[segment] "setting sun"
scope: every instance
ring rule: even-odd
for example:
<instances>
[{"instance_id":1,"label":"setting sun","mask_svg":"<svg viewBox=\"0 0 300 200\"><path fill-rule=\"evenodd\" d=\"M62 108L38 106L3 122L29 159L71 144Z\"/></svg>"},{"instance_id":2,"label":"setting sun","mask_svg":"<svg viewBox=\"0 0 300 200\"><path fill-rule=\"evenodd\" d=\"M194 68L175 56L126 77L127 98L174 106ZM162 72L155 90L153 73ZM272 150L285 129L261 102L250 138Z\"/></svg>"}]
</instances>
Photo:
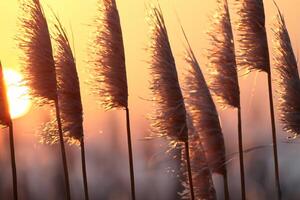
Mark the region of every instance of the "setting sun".
<instances>
[{"instance_id":1,"label":"setting sun","mask_svg":"<svg viewBox=\"0 0 300 200\"><path fill-rule=\"evenodd\" d=\"M31 106L30 99L29 101L28 94L28 88L24 86L21 86L22 76L21 74L16 71L10 69L8 70L4 70L4 77L7 87L8 98L10 110L11 118L14 119L24 116L29 110Z\"/></svg>"}]
</instances>

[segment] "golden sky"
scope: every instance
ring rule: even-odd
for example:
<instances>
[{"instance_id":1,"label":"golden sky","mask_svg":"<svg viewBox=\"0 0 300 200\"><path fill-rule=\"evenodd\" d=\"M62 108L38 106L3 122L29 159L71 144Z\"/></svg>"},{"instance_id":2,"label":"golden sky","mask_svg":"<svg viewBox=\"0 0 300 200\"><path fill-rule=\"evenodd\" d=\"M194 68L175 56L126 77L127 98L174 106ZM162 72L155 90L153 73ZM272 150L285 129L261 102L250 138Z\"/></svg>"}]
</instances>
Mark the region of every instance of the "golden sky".
<instances>
[{"instance_id":1,"label":"golden sky","mask_svg":"<svg viewBox=\"0 0 300 200\"><path fill-rule=\"evenodd\" d=\"M145 99L149 99L148 80L148 55L145 49L148 42L148 27L145 19L147 1L139 0L117 0L123 30L126 54L127 71L129 83L129 104L131 108L134 120L142 121L146 124L146 115L150 110L149 104ZM82 87L82 93L84 105L85 117L85 123L88 125L95 122L95 117L102 111L100 108L96 111L92 106L95 100L91 95L85 84L87 77L87 72L86 74L88 54L87 50L92 31L93 18L96 14L96 6L97 0L40 0L47 14L50 24L53 18L49 8L53 9L57 14L65 26L70 37L71 35L71 26L73 31L77 63ZM184 46L184 42L175 13L177 13L184 27L186 32L204 71L206 60L204 55L207 42L205 33L209 25L208 16L214 12L215 1L211 0L207 1L188 0L159 0L165 16L172 46L178 67L180 77L184 69L183 54ZM18 53L14 39L17 33L18 0L6 0L0 2L1 13L0 22L1 31L0 38L0 58L5 68L17 68L21 65L18 59ZM259 97L266 95L265 78L263 74L258 75L258 80L255 95L250 103L248 97L252 92L254 77L253 73L250 77L241 77L242 99L244 105L253 105L249 111L245 112L246 117L250 119L257 109L267 118L268 111L260 108L267 108L267 102L261 102ZM298 6L294 6L300 4L300 0L277 0L285 17L295 51L298 55L298 48L300 41L297 36L300 35ZM265 2L268 30L271 28L272 20L276 13L275 8L271 0ZM226 118L223 122L224 127L229 129L234 118ZM234 12L234 0L229 0L230 7L234 22L235 17ZM222 111L221 116L232 115ZM272 33L269 31L269 40L271 40Z\"/></svg>"}]
</instances>

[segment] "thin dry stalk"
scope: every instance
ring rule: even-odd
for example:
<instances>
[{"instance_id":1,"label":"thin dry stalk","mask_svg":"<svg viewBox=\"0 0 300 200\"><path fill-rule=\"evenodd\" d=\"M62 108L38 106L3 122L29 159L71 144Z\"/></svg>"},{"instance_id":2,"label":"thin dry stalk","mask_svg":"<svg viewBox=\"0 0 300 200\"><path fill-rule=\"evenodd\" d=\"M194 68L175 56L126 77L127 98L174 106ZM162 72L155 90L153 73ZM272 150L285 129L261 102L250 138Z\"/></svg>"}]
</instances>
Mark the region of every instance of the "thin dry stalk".
<instances>
[{"instance_id":1,"label":"thin dry stalk","mask_svg":"<svg viewBox=\"0 0 300 200\"><path fill-rule=\"evenodd\" d=\"M66 193L66 198L70 200L70 187L69 178L66 155L63 137L62 127L60 113L60 109L58 104L57 84L54 59L53 56L52 48L48 26L44 13L39 0L22 0L20 3L23 12L20 19L20 34L18 37L19 46L24 54L21 60L24 60L23 71L25 83L30 89L30 94L34 100L40 105L50 104L53 105L53 100L55 106L57 123L59 135L62 160L64 170Z\"/></svg>"},{"instance_id":2,"label":"thin dry stalk","mask_svg":"<svg viewBox=\"0 0 300 200\"><path fill-rule=\"evenodd\" d=\"M277 144L276 131L274 105L273 101L272 80L272 75L270 67L269 53L267 37L266 29L265 24L265 18L264 5L263 0L244 0L242 1L238 1L236 2L240 8L238 12L239 20L237 24L237 28L239 35L238 39L240 46L238 56L238 63L241 67L250 71L256 70L266 72L268 76L268 81L270 112L272 131L273 147L274 161L275 173L276 185L279 199L281 199L281 192L279 174L279 169L277 148Z\"/></svg>"},{"instance_id":3,"label":"thin dry stalk","mask_svg":"<svg viewBox=\"0 0 300 200\"><path fill-rule=\"evenodd\" d=\"M152 117L152 122L151 126L153 133L160 137L164 137L171 141L170 144L183 143L185 146L185 159L187 163L187 169L189 180L190 195L192 200L195 199L191 168L191 164L189 152L188 136L188 132L186 118L186 112L183 98L180 87L174 58L172 52L164 19L160 8L153 5L149 8L148 21L151 28L150 39L150 44L148 48L151 55L150 67L151 83L150 88L152 92L156 111Z\"/></svg>"},{"instance_id":4,"label":"thin dry stalk","mask_svg":"<svg viewBox=\"0 0 300 200\"><path fill-rule=\"evenodd\" d=\"M128 91L126 70L125 63L125 56L122 32L119 14L115 0L99 0L98 6L98 12L99 14L95 21L96 28L95 37L91 48L91 52L93 60L90 61L93 74L91 80L91 84L94 92L98 96L103 107L107 110L120 108L126 110L126 118L128 147L131 187L132 199L135 199L135 183L134 170L133 155L131 134L128 101Z\"/></svg>"},{"instance_id":5,"label":"thin dry stalk","mask_svg":"<svg viewBox=\"0 0 300 200\"><path fill-rule=\"evenodd\" d=\"M0 63L0 107L2 111L0 115L0 125L4 126L9 128L9 132L10 148L12 170L13 186L13 194L14 200L18 200L18 196L17 177L17 172L16 163L15 152L14 137L13 124L10 115L9 111L9 107L7 93L4 77L3 70L1 62Z\"/></svg>"},{"instance_id":6,"label":"thin dry stalk","mask_svg":"<svg viewBox=\"0 0 300 200\"><path fill-rule=\"evenodd\" d=\"M239 153L240 167L241 179L242 199L245 200L246 198L245 182L244 163L243 150L242 127L239 84L238 79L235 51L234 40L229 11L228 4L226 0L218 0L218 7L216 13L213 17L212 22L212 27L208 34L210 37L211 47L208 52L209 65L210 75L211 75L210 82L210 87L212 91L216 96L218 101L222 107L230 107L237 108L238 120L238 133Z\"/></svg>"}]
</instances>

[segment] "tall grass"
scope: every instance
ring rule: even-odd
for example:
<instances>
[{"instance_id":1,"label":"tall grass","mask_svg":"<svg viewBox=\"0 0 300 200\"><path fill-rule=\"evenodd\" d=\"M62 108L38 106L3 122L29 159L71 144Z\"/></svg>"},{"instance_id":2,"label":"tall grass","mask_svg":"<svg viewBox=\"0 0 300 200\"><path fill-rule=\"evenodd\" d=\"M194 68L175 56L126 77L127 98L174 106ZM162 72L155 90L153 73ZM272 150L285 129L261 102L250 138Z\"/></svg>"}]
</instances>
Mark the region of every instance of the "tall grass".
<instances>
[{"instance_id":1,"label":"tall grass","mask_svg":"<svg viewBox=\"0 0 300 200\"><path fill-rule=\"evenodd\" d=\"M0 110L1 108L0 117L0 126L8 127L9 129L10 150L11 156L11 165L13 181L13 196L14 200L18 199L17 173L16 164L15 153L14 136L13 125L11 117L9 111L9 106L8 102L7 91L5 83L5 79L1 62L0 63Z\"/></svg>"},{"instance_id":2,"label":"tall grass","mask_svg":"<svg viewBox=\"0 0 300 200\"><path fill-rule=\"evenodd\" d=\"M24 77L25 83L30 89L30 94L37 105L42 106L46 104L54 105L56 113L57 129L58 129L62 160L64 172L66 194L66 198L70 200L70 189L69 176L66 156L60 111L58 99L55 65L49 31L47 21L44 15L44 13L39 0L24 0L20 2L22 12L19 19L20 25L20 32L18 36L19 48L24 51L22 58L24 62L22 66L22 70Z\"/></svg>"},{"instance_id":3,"label":"tall grass","mask_svg":"<svg viewBox=\"0 0 300 200\"><path fill-rule=\"evenodd\" d=\"M151 125L153 133L161 137L164 137L171 141L172 146L184 144L185 156L189 182L190 196L192 200L195 199L194 189L192 176L191 163L190 150L188 138L188 132L185 106L178 79L175 61L173 56L165 23L162 12L159 6L151 5L148 11L148 21L150 28L150 43L148 49L151 55L150 66L150 71L151 83L150 90L152 91L153 101L156 107L156 110L152 117L152 123Z\"/></svg>"},{"instance_id":4,"label":"tall grass","mask_svg":"<svg viewBox=\"0 0 300 200\"><path fill-rule=\"evenodd\" d=\"M236 61L234 41L233 35L227 0L218 0L218 5L216 13L212 19L212 23L211 28L209 32L210 42L210 48L208 51L208 55L210 75L210 87L212 91L216 96L219 103L224 107L232 107L237 109L238 125L238 132L239 154L240 165L241 181L242 199L245 200L246 198L245 183L244 162L243 151L242 126L241 113L240 94Z\"/></svg>"},{"instance_id":5,"label":"tall grass","mask_svg":"<svg viewBox=\"0 0 300 200\"><path fill-rule=\"evenodd\" d=\"M278 109L280 113L280 120L283 126L283 129L292 135L291 138L296 138L300 133L300 122L299 118L300 110L300 81L297 62L292 46L290 38L283 15L281 13L276 3L275 3L278 9L278 13L276 22L273 29L274 35L273 43L274 51L274 66L279 76L278 80L277 78L278 87L279 102Z\"/></svg>"},{"instance_id":6,"label":"tall grass","mask_svg":"<svg viewBox=\"0 0 300 200\"><path fill-rule=\"evenodd\" d=\"M92 45L92 57L91 61L93 74L92 77L92 88L99 98L102 105L106 110L117 109L125 109L126 113L127 139L129 158L131 189L132 199L136 199L135 188L135 181L134 170L133 155L130 122L130 114L128 104L128 91L126 70L125 61L125 55L122 32L119 14L115 0L99 0L98 5L98 15L95 21L96 31L94 34L94 39Z\"/></svg>"},{"instance_id":7,"label":"tall grass","mask_svg":"<svg viewBox=\"0 0 300 200\"><path fill-rule=\"evenodd\" d=\"M240 7L238 13L239 19L237 24L237 28L239 35L238 40L240 44L240 48L238 50L238 65L247 70L252 71L256 70L268 73L267 74L268 80L268 88L270 109L271 125L272 129L273 151L274 157L275 177L277 190L279 199L281 199L281 191L279 173L278 155L277 144L275 120L272 85L272 74L270 66L269 53L267 37L265 22L265 18L264 5L263 0L245 0L241 1L237 1L238 6Z\"/></svg>"},{"instance_id":8,"label":"tall grass","mask_svg":"<svg viewBox=\"0 0 300 200\"><path fill-rule=\"evenodd\" d=\"M187 38L185 32L183 31L185 37L188 44L185 61L189 65L188 68L185 79L185 84L184 88L185 92L185 102L186 102L188 111L189 111L195 127L195 130L198 135L199 139L203 146L204 156L206 157L209 167L213 172L221 174L223 176L224 184L224 189L225 199L230 199L229 195L228 180L226 166L226 159L225 144L216 107L214 103L210 92L202 72L199 64L189 43Z\"/></svg>"}]
</instances>

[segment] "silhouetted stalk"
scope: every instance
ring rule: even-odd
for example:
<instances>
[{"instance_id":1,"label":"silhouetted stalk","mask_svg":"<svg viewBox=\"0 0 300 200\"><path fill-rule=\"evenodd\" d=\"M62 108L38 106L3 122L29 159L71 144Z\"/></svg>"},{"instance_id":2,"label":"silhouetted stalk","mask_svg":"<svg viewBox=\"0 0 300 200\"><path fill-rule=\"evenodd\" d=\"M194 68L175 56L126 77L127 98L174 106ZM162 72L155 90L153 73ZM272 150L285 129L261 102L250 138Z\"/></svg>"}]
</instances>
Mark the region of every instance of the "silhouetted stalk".
<instances>
[{"instance_id":1,"label":"silhouetted stalk","mask_svg":"<svg viewBox=\"0 0 300 200\"><path fill-rule=\"evenodd\" d=\"M82 168L83 179L84 185L85 199L88 200L89 200L88 188L87 177L86 163L85 152L84 139L83 137L80 141L81 150L81 154Z\"/></svg>"},{"instance_id":2,"label":"silhouetted stalk","mask_svg":"<svg viewBox=\"0 0 300 200\"><path fill-rule=\"evenodd\" d=\"M187 166L188 176L190 188L191 198L191 200L194 200L195 198L194 191L193 182L192 175L191 162L189 150L189 142L187 141L186 140L185 145L186 158Z\"/></svg>"},{"instance_id":3,"label":"silhouetted stalk","mask_svg":"<svg viewBox=\"0 0 300 200\"><path fill-rule=\"evenodd\" d=\"M9 127L9 137L10 143L11 159L12 172L13 180L13 186L14 200L16 200L18 199L18 195L17 180L17 172L16 167L15 154L14 139L14 135L13 126L12 122L10 122Z\"/></svg>"},{"instance_id":4,"label":"silhouetted stalk","mask_svg":"<svg viewBox=\"0 0 300 200\"><path fill-rule=\"evenodd\" d=\"M241 108L239 105L238 110L238 141L239 151L240 169L241 186L242 196L242 200L246 200L245 180L244 164L243 149L242 129L241 109Z\"/></svg>"},{"instance_id":5,"label":"silhouetted stalk","mask_svg":"<svg viewBox=\"0 0 300 200\"><path fill-rule=\"evenodd\" d=\"M130 171L131 189L132 199L135 200L135 185L134 168L133 160L132 145L131 133L130 126L130 121L129 110L127 106L126 109L126 117L127 135L128 145L129 161Z\"/></svg>"},{"instance_id":6,"label":"silhouetted stalk","mask_svg":"<svg viewBox=\"0 0 300 200\"><path fill-rule=\"evenodd\" d=\"M276 131L275 121L274 106L273 100L272 83L272 76L270 71L268 74L268 87L269 93L270 111L271 119L272 131L273 149L274 158L275 174L275 181L277 189L278 197L279 200L281 200L282 197L280 183L279 171L278 156L277 144Z\"/></svg>"},{"instance_id":7,"label":"silhouetted stalk","mask_svg":"<svg viewBox=\"0 0 300 200\"><path fill-rule=\"evenodd\" d=\"M66 190L66 194L67 200L70 200L71 198L70 193L70 189L69 176L67 163L65 147L64 142L62 127L61 119L60 114L60 110L58 102L58 100L55 101L56 116L58 128L59 136L59 140L61 149L62 159L64 171L65 184Z\"/></svg>"},{"instance_id":8,"label":"silhouetted stalk","mask_svg":"<svg viewBox=\"0 0 300 200\"><path fill-rule=\"evenodd\" d=\"M223 176L223 180L224 184L223 182L224 188L224 190L225 200L230 200L229 190L228 177L227 172L225 172Z\"/></svg>"}]
</instances>

